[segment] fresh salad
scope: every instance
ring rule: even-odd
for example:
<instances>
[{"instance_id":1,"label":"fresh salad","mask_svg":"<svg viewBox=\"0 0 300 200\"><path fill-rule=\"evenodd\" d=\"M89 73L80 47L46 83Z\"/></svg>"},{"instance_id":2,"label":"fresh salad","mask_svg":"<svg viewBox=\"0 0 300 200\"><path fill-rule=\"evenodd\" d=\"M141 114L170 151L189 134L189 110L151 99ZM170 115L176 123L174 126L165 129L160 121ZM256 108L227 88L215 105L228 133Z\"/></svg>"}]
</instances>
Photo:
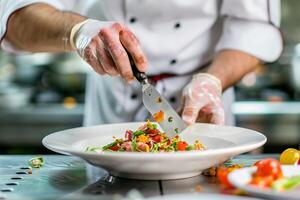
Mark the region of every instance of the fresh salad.
<instances>
[{"instance_id":1,"label":"fresh salad","mask_svg":"<svg viewBox=\"0 0 300 200\"><path fill-rule=\"evenodd\" d=\"M274 190L279 191L289 190L294 188L298 186L300 186L300 176L285 177L282 172L281 165L279 161L275 159L269 158L271 159L266 159L259 161L254 164L257 168L257 169L252 175L251 181L250 181L249 185L256 186L262 188L270 188Z\"/></svg>"},{"instance_id":2,"label":"fresh salad","mask_svg":"<svg viewBox=\"0 0 300 200\"><path fill-rule=\"evenodd\" d=\"M268 189L272 189L275 191L284 191L293 189L298 188L300 189L300 176L285 177L282 172L281 165L300 165L300 151L293 148L289 148L281 153L279 161L275 159L271 158L260 160L253 164L257 169L252 175L249 185L254 186L261 188ZM234 189L233 185L229 182L228 178L228 174L233 171L239 169L243 167L242 165L233 164L229 166L222 165L224 166L214 167L207 171L207 175L217 175L219 181L222 187L226 189Z\"/></svg>"},{"instance_id":3,"label":"fresh salad","mask_svg":"<svg viewBox=\"0 0 300 200\"><path fill-rule=\"evenodd\" d=\"M85 151L94 152L106 152L108 151L119 152L166 152L185 151L198 150L202 151L206 149L203 144L196 140L193 144L189 144L183 140L177 135L173 138L169 138L166 134L158 129L157 125L149 121L140 127L135 131L130 130L126 130L124 139L118 138L113 138L116 139L112 142L102 147L88 147Z\"/></svg>"}]
</instances>

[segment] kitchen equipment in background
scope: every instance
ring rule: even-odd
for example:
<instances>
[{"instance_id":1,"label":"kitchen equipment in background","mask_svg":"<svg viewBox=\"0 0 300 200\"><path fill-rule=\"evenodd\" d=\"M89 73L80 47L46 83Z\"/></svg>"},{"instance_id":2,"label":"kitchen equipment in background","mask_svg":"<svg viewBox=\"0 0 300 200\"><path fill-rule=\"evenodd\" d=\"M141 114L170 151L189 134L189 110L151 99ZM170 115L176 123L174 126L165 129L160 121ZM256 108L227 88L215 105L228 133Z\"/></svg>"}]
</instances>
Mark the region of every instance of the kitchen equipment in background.
<instances>
[{"instance_id":1,"label":"kitchen equipment in background","mask_svg":"<svg viewBox=\"0 0 300 200\"><path fill-rule=\"evenodd\" d=\"M291 63L290 78L291 76L291 83L296 92L300 92L300 43L294 47L294 50Z\"/></svg>"},{"instance_id":2,"label":"kitchen equipment in background","mask_svg":"<svg viewBox=\"0 0 300 200\"><path fill-rule=\"evenodd\" d=\"M0 108L3 109L17 109L21 107L23 107L29 104L32 93L32 90L29 88L21 87L13 84L7 83L0 83Z\"/></svg>"},{"instance_id":3,"label":"kitchen equipment in background","mask_svg":"<svg viewBox=\"0 0 300 200\"><path fill-rule=\"evenodd\" d=\"M21 85L29 85L33 86L39 81L41 74L44 69L44 67L52 64L55 59L56 55L55 54L45 53L37 53L33 54L26 54L16 55L13 60L13 63L16 67L16 72L15 76L14 81L15 82Z\"/></svg>"},{"instance_id":4,"label":"kitchen equipment in background","mask_svg":"<svg viewBox=\"0 0 300 200\"><path fill-rule=\"evenodd\" d=\"M90 71L91 67L76 54L72 53L64 54L57 58L57 61L53 63L52 67L48 67L43 77L50 87L56 89L61 92L66 93L83 93L85 88L86 74Z\"/></svg>"}]
</instances>

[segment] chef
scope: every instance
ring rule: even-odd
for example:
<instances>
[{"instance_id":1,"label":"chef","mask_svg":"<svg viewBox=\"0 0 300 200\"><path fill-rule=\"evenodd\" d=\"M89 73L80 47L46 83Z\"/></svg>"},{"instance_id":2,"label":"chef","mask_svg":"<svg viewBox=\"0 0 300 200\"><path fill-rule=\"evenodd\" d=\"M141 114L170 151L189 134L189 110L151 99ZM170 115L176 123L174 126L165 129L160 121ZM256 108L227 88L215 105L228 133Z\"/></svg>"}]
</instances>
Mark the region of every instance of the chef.
<instances>
[{"instance_id":1,"label":"chef","mask_svg":"<svg viewBox=\"0 0 300 200\"><path fill-rule=\"evenodd\" d=\"M140 84L134 79L126 51L130 53L138 69L148 75L157 89L168 99L172 106L180 111L185 122L191 124L197 121L209 122L219 124L234 124L230 107L234 99L232 86L255 67L260 62L273 62L280 56L282 49L282 38L278 29L280 18L280 2L276 0L167 0L161 1L153 0L14 0L1 0L0 5L1 25L0 29L1 47L5 50L15 52L63 52L76 51L90 65L94 72L90 74L87 84L84 125L91 125L106 123L132 121L143 121L150 116L142 105Z\"/></svg>"}]
</instances>

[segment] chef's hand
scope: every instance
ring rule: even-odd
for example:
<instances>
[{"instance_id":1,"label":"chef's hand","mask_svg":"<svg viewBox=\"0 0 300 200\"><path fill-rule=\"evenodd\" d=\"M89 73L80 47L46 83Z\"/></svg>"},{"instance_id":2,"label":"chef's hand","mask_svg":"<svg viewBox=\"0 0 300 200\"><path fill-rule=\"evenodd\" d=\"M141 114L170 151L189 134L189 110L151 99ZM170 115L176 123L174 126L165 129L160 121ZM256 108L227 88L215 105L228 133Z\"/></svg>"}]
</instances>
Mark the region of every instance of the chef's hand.
<instances>
[{"instance_id":1,"label":"chef's hand","mask_svg":"<svg viewBox=\"0 0 300 200\"><path fill-rule=\"evenodd\" d=\"M188 124L192 124L196 122L211 122L211 123L223 125L225 120L225 116L224 111L221 100L222 88L220 80L216 78L216 77L206 73L199 73L201 74L194 75L190 83L184 88L183 93L183 108L182 117L184 121Z\"/></svg>"},{"instance_id":2,"label":"chef's hand","mask_svg":"<svg viewBox=\"0 0 300 200\"><path fill-rule=\"evenodd\" d=\"M134 78L126 50L130 53L138 69L142 72L146 71L148 64L146 57L138 40L132 32L122 24L113 22L102 22L90 19L76 25L72 29L70 39L72 45L83 59L90 64L95 71L101 75L106 74L113 76L121 75L127 82L131 82Z\"/></svg>"}]
</instances>

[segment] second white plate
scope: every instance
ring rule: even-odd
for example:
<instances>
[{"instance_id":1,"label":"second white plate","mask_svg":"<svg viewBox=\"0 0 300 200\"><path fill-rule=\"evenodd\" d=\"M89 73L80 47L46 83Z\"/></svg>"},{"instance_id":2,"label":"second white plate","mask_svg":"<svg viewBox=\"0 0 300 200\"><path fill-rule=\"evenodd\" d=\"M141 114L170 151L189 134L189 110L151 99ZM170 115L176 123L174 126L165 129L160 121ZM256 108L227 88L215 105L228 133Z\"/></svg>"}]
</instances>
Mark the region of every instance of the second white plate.
<instances>
[{"instance_id":1,"label":"second white plate","mask_svg":"<svg viewBox=\"0 0 300 200\"><path fill-rule=\"evenodd\" d=\"M270 189L261 189L253 186L249 186L248 184L251 180L251 176L255 170L255 167L248 167L250 168L245 168L239 169L234 171L229 174L229 180L234 186L255 196L271 199L280 200L300 200L300 190L293 190L289 191L281 192L274 191ZM283 165L282 168L284 176L288 177L293 176L300 175L300 166L291 166Z\"/></svg>"}]
</instances>

